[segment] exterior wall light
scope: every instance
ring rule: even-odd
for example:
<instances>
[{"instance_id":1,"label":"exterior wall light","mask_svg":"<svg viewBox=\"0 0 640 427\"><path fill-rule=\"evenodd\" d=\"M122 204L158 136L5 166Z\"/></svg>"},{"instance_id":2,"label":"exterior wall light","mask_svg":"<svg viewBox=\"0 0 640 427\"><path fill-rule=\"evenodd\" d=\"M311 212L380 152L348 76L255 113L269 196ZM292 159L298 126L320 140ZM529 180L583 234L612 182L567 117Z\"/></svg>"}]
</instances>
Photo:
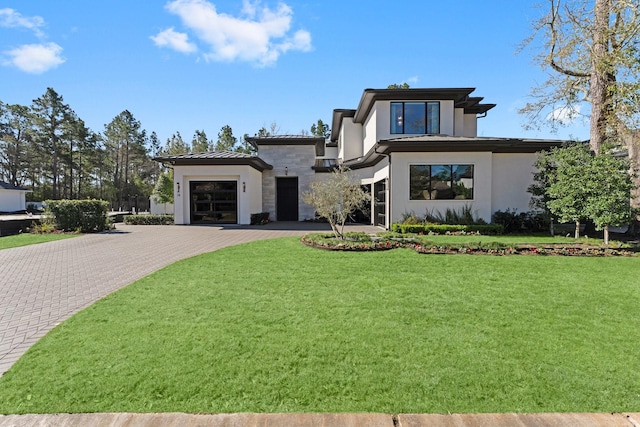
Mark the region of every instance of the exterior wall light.
<instances>
[{"instance_id":1,"label":"exterior wall light","mask_svg":"<svg viewBox=\"0 0 640 427\"><path fill-rule=\"evenodd\" d=\"M242 182L242 189L243 193L246 192L246 183L244 182Z\"/></svg>"},{"instance_id":2,"label":"exterior wall light","mask_svg":"<svg viewBox=\"0 0 640 427\"><path fill-rule=\"evenodd\" d=\"M285 167L284 171L285 169L285 176L288 176L288 167Z\"/></svg>"},{"instance_id":3,"label":"exterior wall light","mask_svg":"<svg viewBox=\"0 0 640 427\"><path fill-rule=\"evenodd\" d=\"M177 189L177 196L180 196L180 183L178 182L176 183Z\"/></svg>"}]
</instances>

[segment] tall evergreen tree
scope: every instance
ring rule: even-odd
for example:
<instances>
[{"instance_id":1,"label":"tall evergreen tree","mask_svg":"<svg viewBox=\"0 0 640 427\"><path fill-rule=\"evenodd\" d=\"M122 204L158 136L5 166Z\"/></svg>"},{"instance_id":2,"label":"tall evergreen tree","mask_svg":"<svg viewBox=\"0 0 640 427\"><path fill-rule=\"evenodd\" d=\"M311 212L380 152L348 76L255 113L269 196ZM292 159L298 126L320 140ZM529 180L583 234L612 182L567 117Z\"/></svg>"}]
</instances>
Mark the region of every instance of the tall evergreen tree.
<instances>
[{"instance_id":1,"label":"tall evergreen tree","mask_svg":"<svg viewBox=\"0 0 640 427\"><path fill-rule=\"evenodd\" d=\"M193 152L207 152L212 151L213 145L212 141L209 140L204 130L196 130L192 139L191 148Z\"/></svg>"},{"instance_id":2,"label":"tall evergreen tree","mask_svg":"<svg viewBox=\"0 0 640 427\"><path fill-rule=\"evenodd\" d=\"M323 122L322 119L318 119L317 123L312 125L310 129L312 135L318 137L330 138L331 131L328 125Z\"/></svg>"},{"instance_id":3,"label":"tall evergreen tree","mask_svg":"<svg viewBox=\"0 0 640 427\"><path fill-rule=\"evenodd\" d=\"M165 154L174 155L187 153L191 152L191 148L188 143L184 141L180 133L181 132L177 132L167 139L165 146L164 152Z\"/></svg>"},{"instance_id":4,"label":"tall evergreen tree","mask_svg":"<svg viewBox=\"0 0 640 427\"><path fill-rule=\"evenodd\" d=\"M32 140L32 119L28 107L15 104L13 105L6 105L0 102L0 179L13 185L18 186L25 185L28 177L28 171L30 167L29 156Z\"/></svg>"},{"instance_id":5,"label":"tall evergreen tree","mask_svg":"<svg viewBox=\"0 0 640 427\"><path fill-rule=\"evenodd\" d=\"M140 166L144 163L147 153L145 144L146 134L139 121L135 119L131 112L126 109L105 126L104 136L106 148L112 160L113 169L112 174L115 193L111 196L112 203L118 208L130 204L130 198L139 195L139 189ZM146 197L150 195L141 194Z\"/></svg>"},{"instance_id":6,"label":"tall evergreen tree","mask_svg":"<svg viewBox=\"0 0 640 427\"><path fill-rule=\"evenodd\" d=\"M54 199L59 199L60 157L66 147L63 146L65 126L69 118L71 111L68 105L63 102L63 97L51 88L48 87L44 95L34 100L31 108L33 115L33 121L37 151L41 159L50 159L50 163L47 167L43 167L46 177L51 180L51 192L50 197Z\"/></svg>"},{"instance_id":7,"label":"tall evergreen tree","mask_svg":"<svg viewBox=\"0 0 640 427\"><path fill-rule=\"evenodd\" d=\"M215 145L215 151L234 151L235 147L237 143L237 138L233 134L231 126L226 125L221 128L221 130L218 134L218 139Z\"/></svg>"}]
</instances>

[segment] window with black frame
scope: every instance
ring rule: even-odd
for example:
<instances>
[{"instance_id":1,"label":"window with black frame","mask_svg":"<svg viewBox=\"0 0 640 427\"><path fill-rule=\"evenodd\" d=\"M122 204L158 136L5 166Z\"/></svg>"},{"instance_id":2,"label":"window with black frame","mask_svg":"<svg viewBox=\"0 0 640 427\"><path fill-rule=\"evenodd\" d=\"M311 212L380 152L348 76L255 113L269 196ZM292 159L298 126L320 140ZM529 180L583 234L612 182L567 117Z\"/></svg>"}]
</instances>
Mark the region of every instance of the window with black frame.
<instances>
[{"instance_id":1,"label":"window with black frame","mask_svg":"<svg viewBox=\"0 0 640 427\"><path fill-rule=\"evenodd\" d=\"M391 126L390 130L391 134L440 134L440 102L391 102Z\"/></svg>"},{"instance_id":2,"label":"window with black frame","mask_svg":"<svg viewBox=\"0 0 640 427\"><path fill-rule=\"evenodd\" d=\"M410 196L410 200L469 200L473 199L474 165L454 164L447 165L435 164L433 165L410 165L409 190Z\"/></svg>"}]
</instances>

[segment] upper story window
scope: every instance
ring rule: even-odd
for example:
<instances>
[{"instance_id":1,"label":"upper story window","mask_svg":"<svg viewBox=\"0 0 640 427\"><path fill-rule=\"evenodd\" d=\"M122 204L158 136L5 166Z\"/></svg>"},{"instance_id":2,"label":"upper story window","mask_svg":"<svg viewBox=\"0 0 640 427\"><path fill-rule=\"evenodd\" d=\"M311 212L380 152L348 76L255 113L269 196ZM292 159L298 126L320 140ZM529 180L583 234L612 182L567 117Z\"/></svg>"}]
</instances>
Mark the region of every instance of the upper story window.
<instances>
[{"instance_id":1,"label":"upper story window","mask_svg":"<svg viewBox=\"0 0 640 427\"><path fill-rule=\"evenodd\" d=\"M440 102L391 102L391 134L440 134Z\"/></svg>"}]
</instances>

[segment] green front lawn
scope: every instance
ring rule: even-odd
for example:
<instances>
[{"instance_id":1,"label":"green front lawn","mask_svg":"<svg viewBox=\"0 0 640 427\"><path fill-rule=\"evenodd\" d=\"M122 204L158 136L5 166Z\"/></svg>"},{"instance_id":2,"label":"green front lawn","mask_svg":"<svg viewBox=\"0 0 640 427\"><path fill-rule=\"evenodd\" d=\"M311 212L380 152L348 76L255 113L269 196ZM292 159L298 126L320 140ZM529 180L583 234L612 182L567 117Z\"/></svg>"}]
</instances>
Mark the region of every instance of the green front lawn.
<instances>
[{"instance_id":1,"label":"green front lawn","mask_svg":"<svg viewBox=\"0 0 640 427\"><path fill-rule=\"evenodd\" d=\"M640 286L638 258L597 258L520 256L422 255L406 248L380 252L329 252L306 247L293 238L248 243L181 261L147 277L101 301L64 322L27 352L0 380L0 413L117 412L372 412L395 413L500 412L640 412Z\"/></svg>"},{"instance_id":2,"label":"green front lawn","mask_svg":"<svg viewBox=\"0 0 640 427\"><path fill-rule=\"evenodd\" d=\"M0 237L0 250L16 247L53 241L79 236L80 234L63 233L41 234L22 233L22 234L13 235Z\"/></svg>"}]
</instances>

